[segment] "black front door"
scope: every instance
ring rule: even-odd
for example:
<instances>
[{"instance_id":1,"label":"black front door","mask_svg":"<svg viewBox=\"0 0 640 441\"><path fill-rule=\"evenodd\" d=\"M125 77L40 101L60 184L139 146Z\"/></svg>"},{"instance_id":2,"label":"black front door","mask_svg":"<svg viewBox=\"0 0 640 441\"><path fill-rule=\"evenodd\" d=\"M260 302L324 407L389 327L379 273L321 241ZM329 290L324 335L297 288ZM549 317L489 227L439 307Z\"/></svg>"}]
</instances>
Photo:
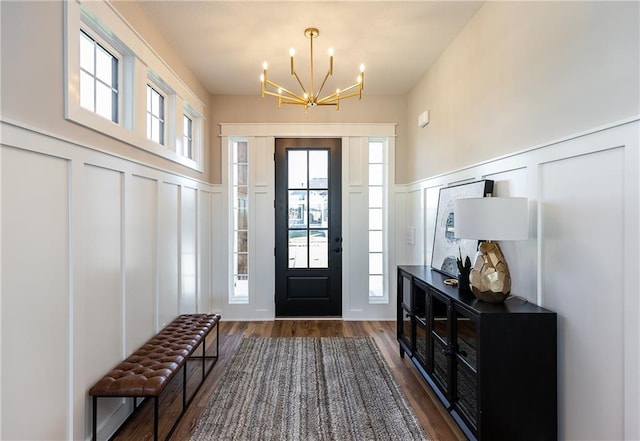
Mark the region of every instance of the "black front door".
<instances>
[{"instance_id":1,"label":"black front door","mask_svg":"<svg viewBox=\"0 0 640 441\"><path fill-rule=\"evenodd\" d=\"M309 316L342 316L342 295L341 290L342 274L341 197L341 139L290 139L276 139L276 163L275 168L276 190L275 231L276 249L276 317Z\"/></svg>"}]
</instances>

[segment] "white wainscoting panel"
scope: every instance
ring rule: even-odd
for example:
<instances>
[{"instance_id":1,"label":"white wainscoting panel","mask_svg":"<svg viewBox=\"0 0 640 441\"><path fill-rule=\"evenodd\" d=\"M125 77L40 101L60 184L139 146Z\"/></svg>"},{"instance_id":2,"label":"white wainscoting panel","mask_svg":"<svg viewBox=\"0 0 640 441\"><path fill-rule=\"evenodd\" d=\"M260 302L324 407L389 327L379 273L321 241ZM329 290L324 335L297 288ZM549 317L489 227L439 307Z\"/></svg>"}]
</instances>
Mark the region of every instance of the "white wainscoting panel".
<instances>
[{"instance_id":1,"label":"white wainscoting panel","mask_svg":"<svg viewBox=\"0 0 640 441\"><path fill-rule=\"evenodd\" d=\"M417 235L421 239L417 244L424 244L424 248L423 252L416 253L412 258L423 258L419 260L413 260L421 263L426 262L427 264L431 263L435 233L437 210L441 185L427 187L424 191L424 210L417 210L420 217L419 232ZM424 216L421 215L424 211Z\"/></svg>"},{"instance_id":2,"label":"white wainscoting panel","mask_svg":"<svg viewBox=\"0 0 640 441\"><path fill-rule=\"evenodd\" d=\"M83 354L92 354L84 358L84 373L88 388L122 359L125 353L124 326L124 318L123 230L123 173L116 170L85 164L83 169L84 195L83 207L84 217L83 224L82 253L83 283L75 295L83 298L84 309L81 333L84 344ZM117 411L122 402L118 399L100 400L98 408L101 415L107 415Z\"/></svg>"},{"instance_id":3,"label":"white wainscoting panel","mask_svg":"<svg viewBox=\"0 0 640 441\"><path fill-rule=\"evenodd\" d=\"M206 301L196 304L192 294L197 291L198 298L211 299L213 251L210 241L213 236L212 186L94 149L102 139L97 134L95 146L81 145L58 136L2 121L1 172L2 308L1 313L2 363L0 420L3 440L89 440L91 432L91 400L87 392L95 381L177 315L181 289L191 293L189 312L213 311L215 307ZM98 430L99 439L108 439L129 414L131 402L117 399L99 399ZM179 252L195 250L202 268L191 274L178 264L184 261L195 265L195 257L183 259ZM40 375L44 362L47 375Z\"/></svg>"},{"instance_id":4,"label":"white wainscoting panel","mask_svg":"<svg viewBox=\"0 0 640 441\"><path fill-rule=\"evenodd\" d=\"M181 193L180 251L181 283L180 289L179 310L180 314L195 313L197 309L197 249L196 200L196 189L182 186Z\"/></svg>"},{"instance_id":5,"label":"white wainscoting panel","mask_svg":"<svg viewBox=\"0 0 640 441\"><path fill-rule=\"evenodd\" d=\"M512 292L536 304L536 271L531 270L536 267L537 260L536 233L535 222L536 204L530 200L529 221L529 239L522 241L501 241L500 246L509 266L512 282ZM488 174L482 177L494 181L494 194L503 197L528 197L531 193L527 167L521 167L513 169L501 171ZM475 257L471 256L473 263Z\"/></svg>"},{"instance_id":6,"label":"white wainscoting panel","mask_svg":"<svg viewBox=\"0 0 640 441\"><path fill-rule=\"evenodd\" d=\"M403 187L406 195L406 225L398 225L397 234L402 234L407 226L420 225L425 215L426 240L422 254L426 257L424 261L416 261L421 252L408 247L404 257L398 256L398 262L429 264L435 221L438 187L470 180L494 179L494 196L524 196L529 198L530 239L517 242L500 242L513 278L512 293L558 313L558 378L559 440L640 440L640 325L640 302L638 294L638 261L640 254L640 188L639 119L631 119L514 154L405 186L398 186L397 193ZM417 192L424 192L423 199L412 195Z\"/></svg>"},{"instance_id":7,"label":"white wainscoting panel","mask_svg":"<svg viewBox=\"0 0 640 441\"><path fill-rule=\"evenodd\" d=\"M154 179L133 175L125 181L127 190L126 195L125 223L126 227L126 334L127 339L126 352L130 353L146 342L155 332L157 278L157 252L156 248L158 209L158 181Z\"/></svg>"},{"instance_id":8,"label":"white wainscoting panel","mask_svg":"<svg viewBox=\"0 0 640 441\"><path fill-rule=\"evenodd\" d=\"M226 305L228 301L229 277L228 279L229 263L228 240L228 217L226 209L227 205L227 194L224 188L220 188L221 191L212 193L212 206L211 229L213 236L211 240L212 252L211 256L212 298L212 303L215 310L222 311L223 317L228 317Z\"/></svg>"},{"instance_id":9,"label":"white wainscoting panel","mask_svg":"<svg viewBox=\"0 0 640 441\"><path fill-rule=\"evenodd\" d=\"M197 202L198 212L198 230L197 234L198 238L197 244L198 248L197 279L197 312L208 313L214 312L212 301L212 260L211 256L212 250L212 239L213 235L211 218L212 216L212 193L208 191L199 190Z\"/></svg>"},{"instance_id":10,"label":"white wainscoting panel","mask_svg":"<svg viewBox=\"0 0 640 441\"><path fill-rule=\"evenodd\" d=\"M367 310L368 300L368 249L358 244L368 243L368 225L364 224L363 220L367 219L368 201L368 192L362 191L359 187L349 186L346 195L348 199L348 210L343 210L343 225L346 224L348 231L343 231L344 243L348 244L348 253L343 252L343 260L348 260L348 274L345 273L343 264L343 281L348 282L347 289L343 289L343 316L351 318L356 317Z\"/></svg>"},{"instance_id":11,"label":"white wainscoting panel","mask_svg":"<svg viewBox=\"0 0 640 441\"><path fill-rule=\"evenodd\" d=\"M272 319L275 315L275 303L274 299L275 291L275 265L273 247L268 245L275 243L275 217L271 215L274 211L273 207L274 195L270 188L259 187L254 193L254 210L250 215L253 221L253 228L250 227L249 236L249 243L253 245L254 253L250 253L249 260L250 283L251 288L249 296L249 302L256 317L266 320Z\"/></svg>"},{"instance_id":12,"label":"white wainscoting panel","mask_svg":"<svg viewBox=\"0 0 640 441\"><path fill-rule=\"evenodd\" d=\"M68 270L70 255L69 179L70 165L67 160L52 156L3 146L1 175L2 183L2 313L1 324L2 376L2 439L12 440L29 439L64 439L69 437L68 429L70 390L69 380L70 358L70 283Z\"/></svg>"},{"instance_id":13,"label":"white wainscoting panel","mask_svg":"<svg viewBox=\"0 0 640 441\"><path fill-rule=\"evenodd\" d=\"M624 149L617 148L540 164L540 210L542 294L545 305L558 312L559 353L559 435L561 439L594 439L613 440L624 439L623 404L624 355L623 351L624 301L623 271L624 219Z\"/></svg>"},{"instance_id":14,"label":"white wainscoting panel","mask_svg":"<svg viewBox=\"0 0 640 441\"><path fill-rule=\"evenodd\" d=\"M253 317L266 320L272 319L275 315L275 263L273 247L275 243L275 213L274 209L275 191L274 187L275 177L275 164L274 160L275 146L275 137L251 137L249 144L249 154L255 159L254 163L249 165L250 175L255 177L250 184L250 194L253 198L249 202L249 223L248 240L249 254L248 259L250 279L249 306Z\"/></svg>"},{"instance_id":15,"label":"white wainscoting panel","mask_svg":"<svg viewBox=\"0 0 640 441\"><path fill-rule=\"evenodd\" d=\"M162 182L160 187L159 214L159 226L160 230L159 243L159 285L158 330L165 326L178 315L180 281L179 283L180 233L180 187L172 183Z\"/></svg>"},{"instance_id":16,"label":"white wainscoting panel","mask_svg":"<svg viewBox=\"0 0 640 441\"><path fill-rule=\"evenodd\" d=\"M401 236L406 245L406 257L407 261L402 263L422 262L424 258L423 254L424 248L423 244L425 239L424 232L424 219L421 217L418 218L413 215L420 208L422 203L421 199L423 195L422 189L409 189L406 194L405 209L410 215L407 219L410 223L406 224L404 234Z\"/></svg>"}]
</instances>

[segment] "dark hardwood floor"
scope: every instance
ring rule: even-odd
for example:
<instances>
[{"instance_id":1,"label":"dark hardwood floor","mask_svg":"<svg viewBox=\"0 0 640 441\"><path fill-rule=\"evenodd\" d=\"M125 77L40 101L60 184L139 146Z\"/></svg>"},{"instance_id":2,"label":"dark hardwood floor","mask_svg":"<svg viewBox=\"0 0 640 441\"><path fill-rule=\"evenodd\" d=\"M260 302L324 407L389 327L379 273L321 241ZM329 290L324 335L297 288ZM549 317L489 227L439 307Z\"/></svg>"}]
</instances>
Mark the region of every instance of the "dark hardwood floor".
<instances>
[{"instance_id":1,"label":"dark hardwood floor","mask_svg":"<svg viewBox=\"0 0 640 441\"><path fill-rule=\"evenodd\" d=\"M398 345L396 339L396 322L347 322L339 320L279 320L264 322L220 322L220 358L191 403L171 439L173 441L188 440L213 394L215 388L230 359L237 348L242 338L246 336L282 337L295 336L372 336L375 340L393 374L423 427L432 441L466 440L464 436L409 360L400 358ZM122 428L114 439L122 441L144 441L153 439L152 429L153 423L152 405L149 401L142 404L140 409ZM182 377L179 372L160 398L160 438L164 439L180 410ZM196 383L201 376L200 362L192 361L189 365L189 379ZM196 386L190 383L188 390L189 397Z\"/></svg>"}]
</instances>

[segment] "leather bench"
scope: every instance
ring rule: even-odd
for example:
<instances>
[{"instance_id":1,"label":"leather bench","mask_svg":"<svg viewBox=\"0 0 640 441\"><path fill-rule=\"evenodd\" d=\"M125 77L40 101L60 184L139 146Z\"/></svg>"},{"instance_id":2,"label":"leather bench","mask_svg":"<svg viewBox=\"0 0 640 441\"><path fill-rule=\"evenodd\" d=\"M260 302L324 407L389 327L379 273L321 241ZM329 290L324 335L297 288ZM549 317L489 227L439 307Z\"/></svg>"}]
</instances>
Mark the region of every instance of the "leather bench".
<instances>
[{"instance_id":1,"label":"leather bench","mask_svg":"<svg viewBox=\"0 0 640 441\"><path fill-rule=\"evenodd\" d=\"M137 398L154 398L154 440L158 441L158 397L182 367L183 369L182 410L165 439L169 439L188 406L218 359L219 341L218 343L220 314L185 314L178 317L150 340L109 372L90 389L89 393L93 398L93 440L97 441L97 399L101 397L121 397L134 399L134 413L138 407ZM187 376L187 360L202 359L202 379L188 401L186 396ZM215 355L206 355L206 338L215 327L216 331ZM193 355L197 348L202 345L202 355ZM206 359L214 361L206 371L205 366Z\"/></svg>"}]
</instances>

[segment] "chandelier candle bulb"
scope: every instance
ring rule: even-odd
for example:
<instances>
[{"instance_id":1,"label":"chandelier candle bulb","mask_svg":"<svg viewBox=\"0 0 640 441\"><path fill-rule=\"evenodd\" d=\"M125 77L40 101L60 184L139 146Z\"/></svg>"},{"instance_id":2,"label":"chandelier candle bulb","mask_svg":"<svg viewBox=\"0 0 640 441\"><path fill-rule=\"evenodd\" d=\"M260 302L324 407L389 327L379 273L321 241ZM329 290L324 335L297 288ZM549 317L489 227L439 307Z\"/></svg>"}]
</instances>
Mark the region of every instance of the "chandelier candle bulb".
<instances>
[{"instance_id":1,"label":"chandelier candle bulb","mask_svg":"<svg viewBox=\"0 0 640 441\"><path fill-rule=\"evenodd\" d=\"M328 52L330 58L329 59L329 74L332 75L333 73L333 58L334 52L333 48L330 48Z\"/></svg>"},{"instance_id":2,"label":"chandelier candle bulb","mask_svg":"<svg viewBox=\"0 0 640 441\"><path fill-rule=\"evenodd\" d=\"M291 75L294 75L294 60L295 52L294 48L290 48L289 52L290 58L290 67Z\"/></svg>"}]
</instances>

